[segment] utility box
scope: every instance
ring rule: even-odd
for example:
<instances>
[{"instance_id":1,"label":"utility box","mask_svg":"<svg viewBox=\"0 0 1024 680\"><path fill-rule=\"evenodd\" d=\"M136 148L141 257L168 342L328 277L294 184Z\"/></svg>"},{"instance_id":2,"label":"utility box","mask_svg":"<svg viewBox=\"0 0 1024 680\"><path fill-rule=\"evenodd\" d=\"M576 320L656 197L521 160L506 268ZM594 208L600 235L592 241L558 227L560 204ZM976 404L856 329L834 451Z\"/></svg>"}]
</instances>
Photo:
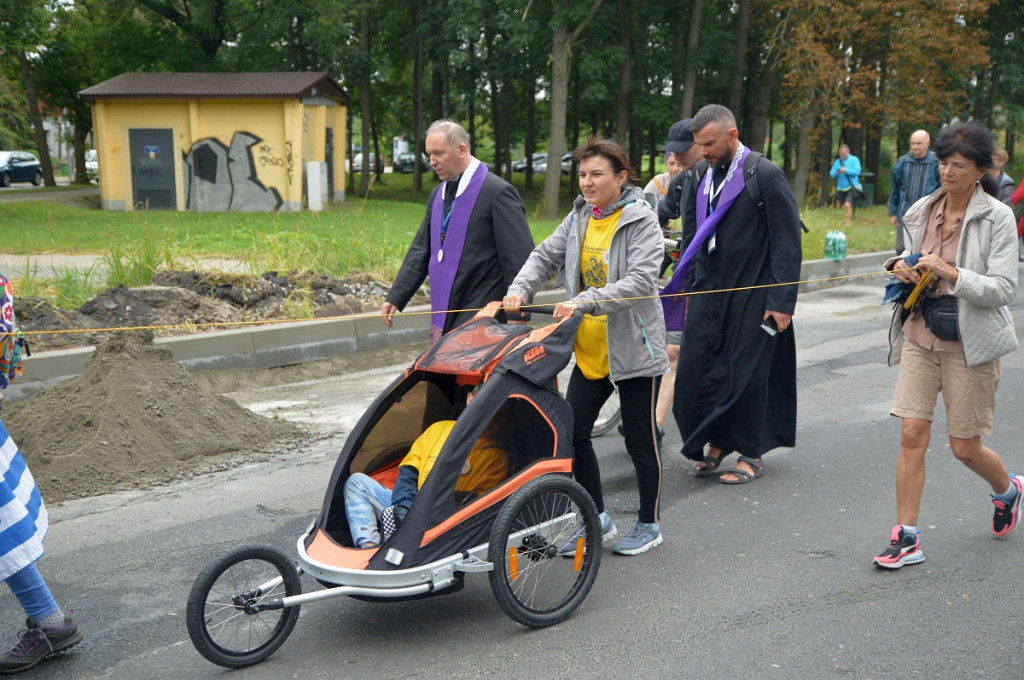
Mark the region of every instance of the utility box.
<instances>
[{"instance_id":1,"label":"utility box","mask_svg":"<svg viewBox=\"0 0 1024 680\"><path fill-rule=\"evenodd\" d=\"M857 207L868 208L874 205L875 181L875 174L869 171L865 171L860 174L859 178L862 186L862 190L865 196L863 199L857 202Z\"/></svg>"}]
</instances>

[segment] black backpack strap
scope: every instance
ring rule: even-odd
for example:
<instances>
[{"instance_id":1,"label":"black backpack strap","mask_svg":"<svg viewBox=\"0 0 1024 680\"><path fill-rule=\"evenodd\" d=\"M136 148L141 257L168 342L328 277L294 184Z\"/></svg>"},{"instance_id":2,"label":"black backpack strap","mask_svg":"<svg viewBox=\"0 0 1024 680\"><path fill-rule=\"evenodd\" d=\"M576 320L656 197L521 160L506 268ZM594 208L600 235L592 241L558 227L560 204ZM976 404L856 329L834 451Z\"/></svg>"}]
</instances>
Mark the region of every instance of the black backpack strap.
<instances>
[{"instance_id":1,"label":"black backpack strap","mask_svg":"<svg viewBox=\"0 0 1024 680\"><path fill-rule=\"evenodd\" d=\"M758 163L764 154L754 151L749 151L747 156L744 160L744 170L745 188L750 199L758 208L766 224L768 219L763 196L760 189L757 177L757 169ZM809 230L801 219L800 226L804 233L809 233Z\"/></svg>"}]
</instances>

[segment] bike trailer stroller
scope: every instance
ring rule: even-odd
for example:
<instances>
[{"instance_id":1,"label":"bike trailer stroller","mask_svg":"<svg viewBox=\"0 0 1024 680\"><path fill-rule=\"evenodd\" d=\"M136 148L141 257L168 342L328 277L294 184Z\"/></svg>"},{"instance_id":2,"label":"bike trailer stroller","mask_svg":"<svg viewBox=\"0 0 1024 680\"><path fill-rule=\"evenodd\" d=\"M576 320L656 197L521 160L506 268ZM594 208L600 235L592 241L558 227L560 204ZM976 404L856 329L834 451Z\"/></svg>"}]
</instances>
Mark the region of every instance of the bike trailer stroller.
<instances>
[{"instance_id":1,"label":"bike trailer stroller","mask_svg":"<svg viewBox=\"0 0 1024 680\"><path fill-rule=\"evenodd\" d=\"M349 435L330 479L321 511L297 542L298 566L269 546L243 546L215 560L197 578L188 601L187 622L192 643L205 658L227 667L243 667L263 661L281 645L294 627L301 603L342 595L371 600L424 597L460 589L467 572L487 572L497 602L514 621L539 628L565 620L587 595L599 569L601 538L599 517L591 497L572 478L572 410L556 389L556 375L569 361L580 313L540 329L497 323L498 303L493 303L473 319L443 336L378 396ZM345 512L342 490L350 475L360 472L391 486L404 456L418 436L438 420L456 420L403 522L377 549L355 549ZM470 453L484 436L502 474L482 488L460 489L458 481L469 464ZM327 588L302 595L299 575L304 571Z\"/></svg>"}]
</instances>

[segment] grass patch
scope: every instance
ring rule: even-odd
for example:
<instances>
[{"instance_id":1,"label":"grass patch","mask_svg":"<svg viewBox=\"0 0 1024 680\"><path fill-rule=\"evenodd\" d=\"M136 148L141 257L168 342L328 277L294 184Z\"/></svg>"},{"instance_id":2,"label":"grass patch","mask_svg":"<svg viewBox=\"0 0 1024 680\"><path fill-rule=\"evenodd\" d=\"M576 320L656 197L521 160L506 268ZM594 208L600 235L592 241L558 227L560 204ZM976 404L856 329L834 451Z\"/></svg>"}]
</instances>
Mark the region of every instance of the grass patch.
<instances>
[{"instance_id":1,"label":"grass patch","mask_svg":"<svg viewBox=\"0 0 1024 680\"><path fill-rule=\"evenodd\" d=\"M54 295L53 284L42 280L29 257L49 253L91 253L105 258L108 285L148 283L156 270L196 268L196 258L242 259L249 274L257 276L266 271L307 271L339 277L353 270L368 272L385 281L393 278L424 215L426 196L437 183L428 178L417 200L412 200L412 176L387 174L383 183L372 185L369 199L353 198L319 213L199 213L152 211L115 212L69 206L50 201L7 202L0 213L0 228L5 228L5 252L27 255L25 269L10 276L19 280L19 294L28 295L35 289ZM850 228L845 230L841 211L830 208L804 210L802 216L811 231L803 237L805 259L822 258L826 231L839 228L847 232L849 254L891 250L895 240L885 205L859 210ZM543 177L537 176L532 189L521 189L534 242L539 244L561 221L538 218ZM64 271L62 285L70 305L72 291L96 285L96 274L75 281ZM562 180L562 212L568 212L567 178ZM522 185L522 172L512 178Z\"/></svg>"}]
</instances>

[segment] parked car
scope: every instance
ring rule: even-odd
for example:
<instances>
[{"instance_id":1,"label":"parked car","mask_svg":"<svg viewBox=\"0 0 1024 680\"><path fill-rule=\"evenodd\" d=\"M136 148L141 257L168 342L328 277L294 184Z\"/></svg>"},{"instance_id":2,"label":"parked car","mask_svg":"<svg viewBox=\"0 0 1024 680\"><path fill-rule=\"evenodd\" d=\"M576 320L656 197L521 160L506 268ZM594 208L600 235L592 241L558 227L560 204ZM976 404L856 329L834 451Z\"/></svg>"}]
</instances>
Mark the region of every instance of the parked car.
<instances>
[{"instance_id":1,"label":"parked car","mask_svg":"<svg viewBox=\"0 0 1024 680\"><path fill-rule=\"evenodd\" d=\"M416 154L410 152L398 154L393 163L393 172L406 174L415 172L415 162ZM421 171L426 172L429 168L429 164L425 155L421 155L420 160Z\"/></svg>"},{"instance_id":2,"label":"parked car","mask_svg":"<svg viewBox=\"0 0 1024 680\"><path fill-rule=\"evenodd\" d=\"M573 157L573 152L566 152L561 159L561 165L562 173L567 175L571 173L572 169Z\"/></svg>"},{"instance_id":3,"label":"parked car","mask_svg":"<svg viewBox=\"0 0 1024 680\"><path fill-rule=\"evenodd\" d=\"M354 159L351 159L350 166L352 172L361 172L363 160L363 152L355 153ZM370 171L374 171L376 168L374 156L371 153L369 167ZM376 160L380 163L382 167L385 165L383 157L378 156Z\"/></svg>"},{"instance_id":4,"label":"parked car","mask_svg":"<svg viewBox=\"0 0 1024 680\"><path fill-rule=\"evenodd\" d=\"M39 160L31 153L19 151L0 151L0 186L7 187L16 182L30 182L38 187L42 182L43 177Z\"/></svg>"},{"instance_id":5,"label":"parked car","mask_svg":"<svg viewBox=\"0 0 1024 680\"><path fill-rule=\"evenodd\" d=\"M85 166L86 174L89 179L94 179L98 177L98 161L97 150L85 150Z\"/></svg>"},{"instance_id":6,"label":"parked car","mask_svg":"<svg viewBox=\"0 0 1024 680\"><path fill-rule=\"evenodd\" d=\"M516 172L525 172L527 165L527 159L524 157L512 163L512 170ZM545 153L535 153L533 156L533 165L535 173L539 172L537 169L539 163L543 163L546 164L547 154Z\"/></svg>"}]
</instances>

